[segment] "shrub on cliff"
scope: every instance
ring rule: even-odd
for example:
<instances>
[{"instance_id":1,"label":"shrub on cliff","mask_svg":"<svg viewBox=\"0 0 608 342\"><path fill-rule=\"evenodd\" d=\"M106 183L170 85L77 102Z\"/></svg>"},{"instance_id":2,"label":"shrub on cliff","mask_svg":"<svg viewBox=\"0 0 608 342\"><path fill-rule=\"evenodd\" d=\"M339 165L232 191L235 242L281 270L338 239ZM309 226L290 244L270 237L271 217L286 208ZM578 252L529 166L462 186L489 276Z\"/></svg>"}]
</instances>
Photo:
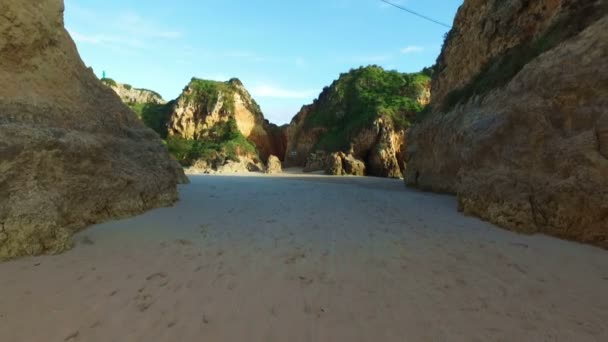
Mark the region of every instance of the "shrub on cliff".
<instances>
[{"instance_id":1,"label":"shrub on cliff","mask_svg":"<svg viewBox=\"0 0 608 342\"><path fill-rule=\"evenodd\" d=\"M417 100L429 85L430 77L424 73L405 74L394 71L386 71L378 66L369 66L352 70L342 75L329 87L325 88L313 105L313 109L305 121L305 126L309 128L319 127L324 129L326 133L321 137L316 148L331 151L343 150L348 148L350 138L364 127L369 125L377 118L382 116L391 120L395 127L400 129L409 127L411 120L425 107Z\"/></svg>"},{"instance_id":2,"label":"shrub on cliff","mask_svg":"<svg viewBox=\"0 0 608 342\"><path fill-rule=\"evenodd\" d=\"M244 137L238 129L234 117L224 123L216 125L206 133L205 139L192 140L183 138L178 136L169 136L166 140L166 144L169 151L182 165L189 166L199 159L208 160L218 158L222 158L235 161L239 161L239 155L257 155L257 151L254 145Z\"/></svg>"},{"instance_id":3,"label":"shrub on cliff","mask_svg":"<svg viewBox=\"0 0 608 342\"><path fill-rule=\"evenodd\" d=\"M109 86L113 86L116 87L117 85L116 81L110 78L103 78L102 77L101 82Z\"/></svg>"},{"instance_id":4,"label":"shrub on cliff","mask_svg":"<svg viewBox=\"0 0 608 342\"><path fill-rule=\"evenodd\" d=\"M160 135L163 139L167 137L168 132L167 125L170 116L170 112L174 102L172 101L166 104L145 103L129 104L129 106L145 124L147 126L151 128Z\"/></svg>"}]
</instances>

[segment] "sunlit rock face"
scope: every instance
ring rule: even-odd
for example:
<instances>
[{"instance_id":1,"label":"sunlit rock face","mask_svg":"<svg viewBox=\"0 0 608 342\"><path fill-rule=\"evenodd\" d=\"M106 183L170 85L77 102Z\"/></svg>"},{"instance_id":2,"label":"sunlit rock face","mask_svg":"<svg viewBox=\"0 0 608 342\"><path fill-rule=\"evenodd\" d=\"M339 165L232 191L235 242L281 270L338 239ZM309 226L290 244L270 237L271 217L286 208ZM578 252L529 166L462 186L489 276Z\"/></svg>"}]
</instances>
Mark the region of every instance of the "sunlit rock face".
<instances>
[{"instance_id":1,"label":"sunlit rock face","mask_svg":"<svg viewBox=\"0 0 608 342\"><path fill-rule=\"evenodd\" d=\"M280 129L266 120L260 108L241 82L237 79L232 79L226 82L218 82L193 78L177 100L169 119L169 135L181 137L185 139L205 139L209 133L213 131L215 127L234 119L239 132L256 147L260 158L265 162L270 155L284 156L284 150Z\"/></svg>"},{"instance_id":2,"label":"sunlit rock face","mask_svg":"<svg viewBox=\"0 0 608 342\"><path fill-rule=\"evenodd\" d=\"M423 73L409 74L387 71L375 65L352 70L343 74L328 87L326 87L312 104L304 106L285 130L286 142L285 166L300 166L309 171L331 168L325 155L340 152L351 155L365 164L365 174L374 176L400 178L404 169L405 133L415 116L428 104L430 95L430 78ZM329 163L334 165L337 159L333 158Z\"/></svg>"},{"instance_id":3,"label":"sunlit rock face","mask_svg":"<svg viewBox=\"0 0 608 342\"><path fill-rule=\"evenodd\" d=\"M128 84L118 83L113 80L109 79L102 79L102 82L109 86L121 99L124 103L132 105L137 104L165 104L166 102L161 95L151 90L138 88L135 88Z\"/></svg>"},{"instance_id":4,"label":"sunlit rock face","mask_svg":"<svg viewBox=\"0 0 608 342\"><path fill-rule=\"evenodd\" d=\"M63 16L64 6L62 0L3 0L0 4L0 97L0 260L19 256L60 252L71 246L71 234L88 225L110 219L138 214L155 207L170 205L177 200L177 182L186 180L181 168L170 156L155 133L144 126L111 89L103 85L82 62L74 44L64 27Z\"/></svg>"},{"instance_id":5,"label":"sunlit rock face","mask_svg":"<svg viewBox=\"0 0 608 342\"><path fill-rule=\"evenodd\" d=\"M529 233L540 232L608 247L608 155L606 146L608 139L608 8L606 1L567 1L553 0L531 1L493 1L467 0L460 10L440 56L432 83L432 113L409 130L406 158L406 183L423 189L456 193L462 210L510 229Z\"/></svg>"}]
</instances>

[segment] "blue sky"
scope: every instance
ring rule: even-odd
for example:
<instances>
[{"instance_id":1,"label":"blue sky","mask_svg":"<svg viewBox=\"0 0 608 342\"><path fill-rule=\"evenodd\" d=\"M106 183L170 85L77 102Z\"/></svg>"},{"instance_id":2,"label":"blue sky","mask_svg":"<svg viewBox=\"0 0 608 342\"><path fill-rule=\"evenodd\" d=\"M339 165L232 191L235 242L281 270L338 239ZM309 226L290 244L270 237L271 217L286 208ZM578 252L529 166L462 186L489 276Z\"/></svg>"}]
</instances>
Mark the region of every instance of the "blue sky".
<instances>
[{"instance_id":1,"label":"blue sky","mask_svg":"<svg viewBox=\"0 0 608 342\"><path fill-rule=\"evenodd\" d=\"M93 68L99 76L104 69L108 76L120 82L157 91L166 99L175 99L192 77L221 80L238 77L250 91L270 121L280 124L289 122L302 105L309 103L341 73L362 65L374 64L404 72L413 72L433 64L438 54L447 28L428 22L376 0L178 0L171 1L148 0L66 0L65 22L85 63ZM392 0L397 3L451 25L461 0Z\"/></svg>"}]
</instances>

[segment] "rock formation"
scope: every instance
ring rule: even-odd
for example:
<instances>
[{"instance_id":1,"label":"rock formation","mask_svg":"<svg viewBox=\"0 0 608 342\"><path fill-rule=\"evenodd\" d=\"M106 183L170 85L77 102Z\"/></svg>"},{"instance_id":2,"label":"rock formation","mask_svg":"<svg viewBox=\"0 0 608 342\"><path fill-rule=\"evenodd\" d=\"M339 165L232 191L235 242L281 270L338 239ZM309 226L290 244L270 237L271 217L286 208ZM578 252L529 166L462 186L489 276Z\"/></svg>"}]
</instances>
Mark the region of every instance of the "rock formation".
<instances>
[{"instance_id":1,"label":"rock formation","mask_svg":"<svg viewBox=\"0 0 608 342\"><path fill-rule=\"evenodd\" d=\"M255 162L248 158L240 158L239 160L221 159L214 159L210 160L204 159L198 159L192 166L187 169L188 173L193 174L229 174L253 172L261 172L265 167L259 162Z\"/></svg>"},{"instance_id":2,"label":"rock formation","mask_svg":"<svg viewBox=\"0 0 608 342\"><path fill-rule=\"evenodd\" d=\"M232 79L226 82L219 82L196 79L192 79L179 98L177 99L169 120L169 135L188 140L208 140L212 138L217 128L232 120L236 123L237 130L245 139L254 145L260 158L264 161L271 155L285 155L280 149L281 133L279 129L265 120L258 105L238 79Z\"/></svg>"},{"instance_id":3,"label":"rock formation","mask_svg":"<svg viewBox=\"0 0 608 342\"><path fill-rule=\"evenodd\" d=\"M61 252L70 246L72 233L89 225L111 219L138 214L155 207L170 205L178 199L176 184L180 181L187 181L180 166L171 158L154 132L144 126L110 89L102 84L80 59L75 46L63 25L63 0L5 0L0 3L0 98L0 260L19 256Z\"/></svg>"},{"instance_id":4,"label":"rock formation","mask_svg":"<svg viewBox=\"0 0 608 342\"><path fill-rule=\"evenodd\" d=\"M364 176L366 173L366 168L364 162L355 158L352 154L346 154L342 152L338 152L330 154L327 158L325 174L336 175L343 175Z\"/></svg>"},{"instance_id":5,"label":"rock formation","mask_svg":"<svg viewBox=\"0 0 608 342\"><path fill-rule=\"evenodd\" d=\"M265 170L266 173L270 174L274 174L281 173L282 171L282 165L280 160L277 156L271 155L268 159Z\"/></svg>"},{"instance_id":6,"label":"rock formation","mask_svg":"<svg viewBox=\"0 0 608 342\"><path fill-rule=\"evenodd\" d=\"M125 103L129 105L140 104L165 104L166 102L161 95L151 90L138 88L135 88L128 84L124 84L116 82L114 80L107 78L100 80L112 89L121 99Z\"/></svg>"},{"instance_id":7,"label":"rock formation","mask_svg":"<svg viewBox=\"0 0 608 342\"><path fill-rule=\"evenodd\" d=\"M321 167L332 169L332 165L322 165L327 158L316 158L323 153L350 152L355 159L362 160L366 166L367 173L371 175L397 178L402 176L405 138L405 131L416 114L421 111L428 101L430 77L423 74L404 74L392 71L386 71L376 65L353 70L340 76L330 87L326 87L314 103L303 107L284 131L288 141L284 159L287 166L304 166L305 170L313 171Z\"/></svg>"},{"instance_id":8,"label":"rock formation","mask_svg":"<svg viewBox=\"0 0 608 342\"><path fill-rule=\"evenodd\" d=\"M508 228L529 233L540 232L608 247L608 94L608 5L606 1L538 0L532 1L466 0L457 15L454 27L448 36L438 61L432 83L432 112L411 128L408 135L406 183L424 189L457 193L461 210Z\"/></svg>"},{"instance_id":9,"label":"rock formation","mask_svg":"<svg viewBox=\"0 0 608 342\"><path fill-rule=\"evenodd\" d=\"M308 155L306 162L303 169L304 172L308 172L323 171L327 169L327 164L328 156L326 152L322 151L316 151L318 152L313 152Z\"/></svg>"}]
</instances>

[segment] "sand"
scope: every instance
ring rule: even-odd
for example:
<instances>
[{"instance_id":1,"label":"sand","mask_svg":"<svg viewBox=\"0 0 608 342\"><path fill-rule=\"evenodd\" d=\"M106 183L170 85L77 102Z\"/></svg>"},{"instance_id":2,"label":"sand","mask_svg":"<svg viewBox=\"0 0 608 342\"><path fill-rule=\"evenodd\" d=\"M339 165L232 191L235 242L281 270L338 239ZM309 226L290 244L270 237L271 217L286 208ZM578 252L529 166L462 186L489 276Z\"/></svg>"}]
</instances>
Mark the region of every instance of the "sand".
<instances>
[{"instance_id":1,"label":"sand","mask_svg":"<svg viewBox=\"0 0 608 342\"><path fill-rule=\"evenodd\" d=\"M181 200L175 207L155 210L138 217L94 226L75 236L76 248L62 255L27 258L0 264L0 341L386 341L608 341L608 251L544 236L518 235L457 212L455 197L407 190L399 180L351 177L303 176L290 172L279 176L191 176L192 184L180 187Z\"/></svg>"}]
</instances>

